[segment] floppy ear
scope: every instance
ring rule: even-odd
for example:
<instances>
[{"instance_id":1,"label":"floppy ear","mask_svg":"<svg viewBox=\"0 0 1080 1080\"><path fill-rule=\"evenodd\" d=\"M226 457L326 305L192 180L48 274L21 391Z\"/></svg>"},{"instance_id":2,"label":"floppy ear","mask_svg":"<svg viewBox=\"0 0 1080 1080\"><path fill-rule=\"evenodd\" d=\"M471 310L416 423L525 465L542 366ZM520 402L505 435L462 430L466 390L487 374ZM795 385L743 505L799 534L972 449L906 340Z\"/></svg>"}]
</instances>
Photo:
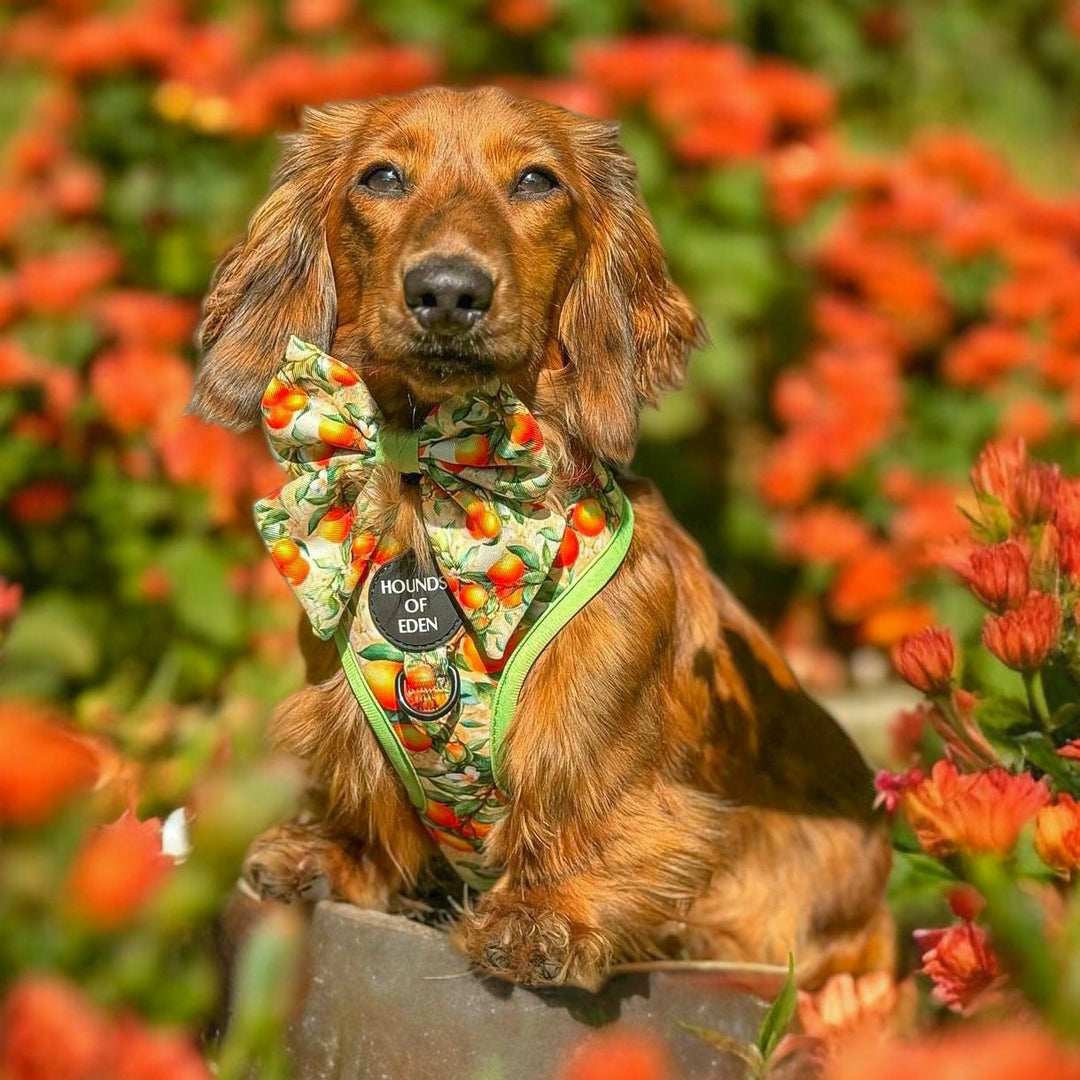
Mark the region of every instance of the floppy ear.
<instances>
[{"instance_id":1,"label":"floppy ear","mask_svg":"<svg viewBox=\"0 0 1080 1080\"><path fill-rule=\"evenodd\" d=\"M577 157L583 183L580 194L587 244L581 265L563 304L557 334L572 367L575 386L572 405L574 426L600 458L625 464L632 456L637 438L640 407L656 401L663 390L680 386L691 350L705 342L704 326L691 304L670 278L659 237L639 191L635 164L617 140L617 126L590 121L577 132Z\"/></svg>"},{"instance_id":2,"label":"floppy ear","mask_svg":"<svg viewBox=\"0 0 1080 1080\"><path fill-rule=\"evenodd\" d=\"M335 160L341 151L341 138L335 137L332 115L308 110L301 132L283 139L284 150L269 195L251 217L245 237L227 253L215 272L196 338L202 356L189 409L209 421L240 430L250 426L258 419L261 394L283 357L291 333L329 351L336 322L336 294L326 235Z\"/></svg>"}]
</instances>

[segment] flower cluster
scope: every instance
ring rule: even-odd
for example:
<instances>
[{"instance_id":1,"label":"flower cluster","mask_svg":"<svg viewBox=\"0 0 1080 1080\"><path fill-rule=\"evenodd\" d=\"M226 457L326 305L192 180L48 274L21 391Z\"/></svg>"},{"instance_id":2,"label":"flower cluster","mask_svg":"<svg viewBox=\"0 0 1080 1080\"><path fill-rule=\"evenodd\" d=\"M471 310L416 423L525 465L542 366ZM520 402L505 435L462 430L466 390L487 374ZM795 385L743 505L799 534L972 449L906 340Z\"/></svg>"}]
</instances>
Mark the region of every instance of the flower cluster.
<instances>
[{"instance_id":1,"label":"flower cluster","mask_svg":"<svg viewBox=\"0 0 1080 1080\"><path fill-rule=\"evenodd\" d=\"M1012 175L1003 160L965 134L938 131L918 137L905 156L868 162L820 141L788 148L799 169L771 171L775 211L781 220L803 219L825 200L843 199L842 209L810 253L808 280L815 347L781 375L773 388L773 411L782 428L761 469L758 490L779 513L780 544L791 560L833 567L835 587L824 596L824 610L834 626L853 626L863 641L888 646L931 616L925 602L941 593L933 576L935 547L963 533L955 471L973 457L983 437L1062 447L1080 424L1080 322L1068 298L1080 279L1080 202L1035 196ZM1001 603L1024 583L1009 577L1016 553L1009 549L990 567L975 568ZM842 552L816 528L823 511L867 532L865 542ZM1017 643L1018 623L1047 617L1044 608L1007 619L990 633L1004 650ZM950 432L943 428L947 411L968 409L981 422ZM890 572L858 578L860 564L871 556ZM922 451L930 443L940 448L933 460Z\"/></svg>"},{"instance_id":2,"label":"flower cluster","mask_svg":"<svg viewBox=\"0 0 1080 1080\"><path fill-rule=\"evenodd\" d=\"M931 626L904 637L892 653L897 673L927 698L923 704L899 717L897 747L906 772L877 775L878 803L900 818L902 831L941 865L939 880L954 883L948 898L958 922L942 928L915 930L915 941L935 1002L966 1015L1019 999L1010 969L992 945L997 928L1010 935L1009 919L1018 905L1033 905L1048 956L1057 946L1069 894L1063 891L1080 865L1080 774L1073 721L1078 682L1077 583L1071 571L1071 550L1078 541L1078 485L1058 468L1030 459L1022 439L987 444L970 471L974 495L968 533L943 553L943 561L986 611L962 643L948 627ZM990 890L988 904L971 885L954 884L968 876ZM993 857L1003 870L987 876L980 860ZM1049 887L1056 876L1062 888Z\"/></svg>"}]
</instances>

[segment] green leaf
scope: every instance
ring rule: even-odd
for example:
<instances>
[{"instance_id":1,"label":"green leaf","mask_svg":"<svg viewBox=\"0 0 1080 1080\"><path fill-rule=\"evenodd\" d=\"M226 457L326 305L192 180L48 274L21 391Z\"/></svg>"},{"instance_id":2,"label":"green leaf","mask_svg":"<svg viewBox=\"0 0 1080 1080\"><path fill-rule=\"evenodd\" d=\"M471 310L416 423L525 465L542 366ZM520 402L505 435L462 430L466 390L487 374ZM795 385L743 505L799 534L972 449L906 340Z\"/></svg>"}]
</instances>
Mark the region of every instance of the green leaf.
<instances>
[{"instance_id":1,"label":"green leaf","mask_svg":"<svg viewBox=\"0 0 1080 1080\"><path fill-rule=\"evenodd\" d=\"M1026 760L1048 775L1058 790L1074 796L1080 796L1080 772L1073 763L1060 756L1049 736L1041 732L1027 732L1016 735L1016 741Z\"/></svg>"},{"instance_id":2,"label":"green leaf","mask_svg":"<svg viewBox=\"0 0 1080 1080\"><path fill-rule=\"evenodd\" d=\"M785 983L763 1019L756 1036L756 1046L763 1060L767 1062L775 1050L791 1023L797 1007L797 991L793 955L789 951L788 964L788 972Z\"/></svg>"},{"instance_id":3,"label":"green leaf","mask_svg":"<svg viewBox=\"0 0 1080 1080\"><path fill-rule=\"evenodd\" d=\"M750 1076L758 1076L762 1074L764 1062L758 1046L744 1042L733 1037L710 1029L690 1024L676 1018L675 1025L707 1043L738 1058L748 1065L751 1070Z\"/></svg>"},{"instance_id":4,"label":"green leaf","mask_svg":"<svg viewBox=\"0 0 1080 1080\"><path fill-rule=\"evenodd\" d=\"M990 732L1004 732L1014 728L1029 728L1033 723L1027 702L1010 697L996 696L980 701L975 709L975 716L980 725Z\"/></svg>"},{"instance_id":5,"label":"green leaf","mask_svg":"<svg viewBox=\"0 0 1080 1080\"><path fill-rule=\"evenodd\" d=\"M404 653L399 649L387 643L380 642L366 646L359 654L360 658L366 660L386 660L400 662L404 662Z\"/></svg>"},{"instance_id":6,"label":"green leaf","mask_svg":"<svg viewBox=\"0 0 1080 1080\"><path fill-rule=\"evenodd\" d=\"M225 551L210 539L199 537L185 537L171 542L162 549L160 561L174 585L169 601L178 619L185 628L217 645L234 646L240 643L244 628L240 601L230 585L231 563Z\"/></svg>"},{"instance_id":7,"label":"green leaf","mask_svg":"<svg viewBox=\"0 0 1080 1080\"><path fill-rule=\"evenodd\" d=\"M308 521L307 526L307 534L309 537L314 534L318 526L331 508L333 502L328 502L314 511Z\"/></svg>"},{"instance_id":8,"label":"green leaf","mask_svg":"<svg viewBox=\"0 0 1080 1080\"><path fill-rule=\"evenodd\" d=\"M1004 863L992 857L982 856L966 862L967 876L986 899L985 919L991 930L995 950L1000 956L1012 975L1014 982L1036 1008L1044 1012L1050 1010L1057 991L1058 976L1055 952L1048 939L1044 913L1038 901L1021 889Z\"/></svg>"}]
</instances>

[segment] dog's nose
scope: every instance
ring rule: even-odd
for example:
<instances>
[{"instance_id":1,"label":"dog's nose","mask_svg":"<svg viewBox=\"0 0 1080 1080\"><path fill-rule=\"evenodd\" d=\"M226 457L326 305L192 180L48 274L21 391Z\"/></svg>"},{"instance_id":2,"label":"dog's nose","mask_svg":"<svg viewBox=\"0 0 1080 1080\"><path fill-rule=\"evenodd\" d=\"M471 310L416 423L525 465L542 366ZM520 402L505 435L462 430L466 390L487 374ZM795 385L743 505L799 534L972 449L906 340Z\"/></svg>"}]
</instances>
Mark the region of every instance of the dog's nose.
<instances>
[{"instance_id":1,"label":"dog's nose","mask_svg":"<svg viewBox=\"0 0 1080 1080\"><path fill-rule=\"evenodd\" d=\"M489 275L478 266L462 257L428 260L410 269L404 276L404 290L405 302L422 328L444 333L456 333L466 331L478 323L491 306L494 292L494 283Z\"/></svg>"}]
</instances>

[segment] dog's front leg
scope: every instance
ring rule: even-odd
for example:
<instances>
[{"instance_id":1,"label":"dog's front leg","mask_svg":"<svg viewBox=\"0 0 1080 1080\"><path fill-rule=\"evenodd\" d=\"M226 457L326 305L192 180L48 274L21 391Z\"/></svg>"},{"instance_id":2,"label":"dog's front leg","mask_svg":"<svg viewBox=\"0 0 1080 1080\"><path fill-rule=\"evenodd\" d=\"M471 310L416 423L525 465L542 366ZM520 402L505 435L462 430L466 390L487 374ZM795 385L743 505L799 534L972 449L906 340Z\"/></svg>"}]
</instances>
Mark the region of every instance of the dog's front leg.
<instances>
[{"instance_id":1,"label":"dog's front leg","mask_svg":"<svg viewBox=\"0 0 1080 1080\"><path fill-rule=\"evenodd\" d=\"M495 887L483 896L459 924L457 940L479 971L531 986L566 983L596 990L617 960L661 955L663 935L705 888L726 845L722 834L727 816L715 799L682 786L645 781L622 792L611 791L606 813L563 815L562 825L547 834L526 798L493 833L493 852L506 852L506 871Z\"/></svg>"}]
</instances>

